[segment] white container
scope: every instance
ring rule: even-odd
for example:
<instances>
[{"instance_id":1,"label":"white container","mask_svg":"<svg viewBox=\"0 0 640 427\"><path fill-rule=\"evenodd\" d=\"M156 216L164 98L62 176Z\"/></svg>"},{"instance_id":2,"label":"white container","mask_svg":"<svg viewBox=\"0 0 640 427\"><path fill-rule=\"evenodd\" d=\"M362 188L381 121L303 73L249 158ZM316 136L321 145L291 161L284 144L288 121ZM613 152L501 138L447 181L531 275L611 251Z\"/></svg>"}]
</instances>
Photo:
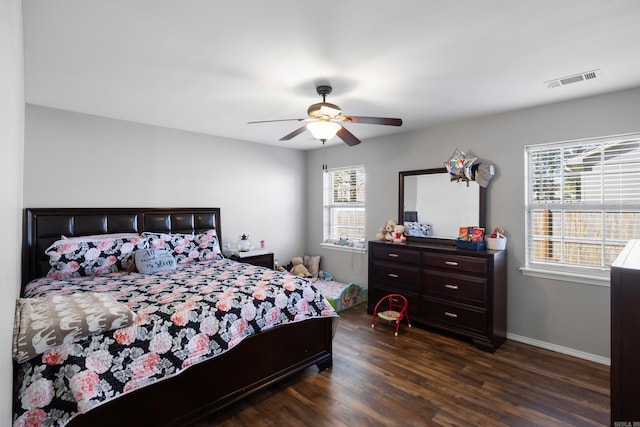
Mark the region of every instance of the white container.
<instances>
[{"instance_id":1,"label":"white container","mask_svg":"<svg viewBox=\"0 0 640 427\"><path fill-rule=\"evenodd\" d=\"M506 247L507 239L505 238L496 238L486 237L485 239L486 241L487 249L494 250L504 250Z\"/></svg>"}]
</instances>

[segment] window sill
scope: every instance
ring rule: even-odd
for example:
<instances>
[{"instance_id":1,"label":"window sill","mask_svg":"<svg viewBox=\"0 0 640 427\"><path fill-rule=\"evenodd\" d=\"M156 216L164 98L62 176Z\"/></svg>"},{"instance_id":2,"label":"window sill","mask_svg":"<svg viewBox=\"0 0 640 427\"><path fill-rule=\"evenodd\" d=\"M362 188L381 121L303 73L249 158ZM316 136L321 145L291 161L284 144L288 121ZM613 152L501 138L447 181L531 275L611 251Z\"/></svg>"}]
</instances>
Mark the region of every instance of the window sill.
<instances>
[{"instance_id":1,"label":"window sill","mask_svg":"<svg viewBox=\"0 0 640 427\"><path fill-rule=\"evenodd\" d=\"M349 252L361 253L365 253L367 252L367 248L366 247L362 248L352 247L339 245L328 243L320 243L319 245L323 248L340 251Z\"/></svg>"},{"instance_id":2,"label":"window sill","mask_svg":"<svg viewBox=\"0 0 640 427\"><path fill-rule=\"evenodd\" d=\"M610 287L610 276L604 276L590 275L572 272L565 272L527 267L521 267L520 270L524 276L528 276L548 279L572 282L588 285Z\"/></svg>"}]
</instances>

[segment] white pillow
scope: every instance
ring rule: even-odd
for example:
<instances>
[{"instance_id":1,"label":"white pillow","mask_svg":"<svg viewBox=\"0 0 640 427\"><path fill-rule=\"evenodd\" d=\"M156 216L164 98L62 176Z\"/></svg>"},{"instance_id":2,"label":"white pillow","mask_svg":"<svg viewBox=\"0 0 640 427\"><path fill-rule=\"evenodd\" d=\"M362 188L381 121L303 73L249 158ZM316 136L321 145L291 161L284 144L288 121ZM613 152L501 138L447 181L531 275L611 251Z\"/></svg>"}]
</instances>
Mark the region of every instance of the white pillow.
<instances>
[{"instance_id":1,"label":"white pillow","mask_svg":"<svg viewBox=\"0 0 640 427\"><path fill-rule=\"evenodd\" d=\"M161 271L176 270L176 261L169 251L158 249L145 249L136 251L135 256L135 264L138 271L144 274L153 274Z\"/></svg>"}]
</instances>

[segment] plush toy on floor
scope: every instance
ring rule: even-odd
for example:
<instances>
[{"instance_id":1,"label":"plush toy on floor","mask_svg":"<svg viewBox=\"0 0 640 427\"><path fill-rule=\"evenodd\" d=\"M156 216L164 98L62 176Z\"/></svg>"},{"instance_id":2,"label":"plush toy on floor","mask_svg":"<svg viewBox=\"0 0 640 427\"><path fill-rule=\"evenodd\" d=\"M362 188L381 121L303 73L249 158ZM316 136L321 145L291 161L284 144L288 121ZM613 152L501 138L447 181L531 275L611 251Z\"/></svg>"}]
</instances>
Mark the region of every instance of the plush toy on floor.
<instances>
[{"instance_id":1,"label":"plush toy on floor","mask_svg":"<svg viewBox=\"0 0 640 427\"><path fill-rule=\"evenodd\" d=\"M291 261L292 267L290 273L300 277L307 278L313 277L305 266L304 266L302 257L294 257Z\"/></svg>"}]
</instances>

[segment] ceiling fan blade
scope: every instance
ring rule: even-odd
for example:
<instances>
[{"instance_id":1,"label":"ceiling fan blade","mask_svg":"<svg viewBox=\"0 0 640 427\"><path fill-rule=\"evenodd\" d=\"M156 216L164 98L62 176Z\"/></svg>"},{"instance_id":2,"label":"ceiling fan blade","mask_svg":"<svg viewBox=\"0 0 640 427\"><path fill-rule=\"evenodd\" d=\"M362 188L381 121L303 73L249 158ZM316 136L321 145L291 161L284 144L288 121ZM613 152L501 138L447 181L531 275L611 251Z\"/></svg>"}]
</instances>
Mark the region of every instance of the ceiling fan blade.
<instances>
[{"instance_id":1,"label":"ceiling fan blade","mask_svg":"<svg viewBox=\"0 0 640 427\"><path fill-rule=\"evenodd\" d=\"M297 129L281 138L280 137L280 141L290 140L291 139L305 131L307 129L306 126L306 125Z\"/></svg>"},{"instance_id":2,"label":"ceiling fan blade","mask_svg":"<svg viewBox=\"0 0 640 427\"><path fill-rule=\"evenodd\" d=\"M347 120L353 123L373 124L395 126L402 126L402 119L396 118L369 117L363 116L342 116Z\"/></svg>"},{"instance_id":3,"label":"ceiling fan blade","mask_svg":"<svg viewBox=\"0 0 640 427\"><path fill-rule=\"evenodd\" d=\"M344 141L347 145L352 146L356 145L361 143L361 141L354 135L343 126L336 134L336 135Z\"/></svg>"},{"instance_id":4,"label":"ceiling fan blade","mask_svg":"<svg viewBox=\"0 0 640 427\"><path fill-rule=\"evenodd\" d=\"M265 123L275 122L292 121L303 121L307 119L295 118L297 119L281 119L271 120L257 121L253 121L247 122L248 124Z\"/></svg>"}]
</instances>

